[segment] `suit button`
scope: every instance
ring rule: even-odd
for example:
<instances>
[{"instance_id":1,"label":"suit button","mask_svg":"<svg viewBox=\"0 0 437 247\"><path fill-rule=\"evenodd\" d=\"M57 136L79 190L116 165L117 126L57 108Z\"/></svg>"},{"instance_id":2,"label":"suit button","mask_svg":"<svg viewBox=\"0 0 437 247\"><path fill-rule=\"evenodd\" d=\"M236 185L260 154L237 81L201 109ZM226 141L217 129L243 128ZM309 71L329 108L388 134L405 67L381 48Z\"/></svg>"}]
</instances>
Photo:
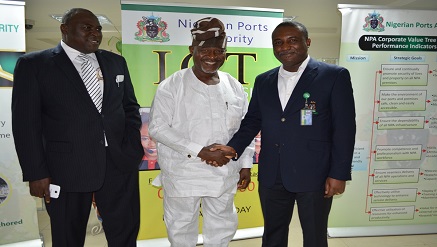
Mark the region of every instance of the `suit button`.
<instances>
[{"instance_id":1,"label":"suit button","mask_svg":"<svg viewBox=\"0 0 437 247\"><path fill-rule=\"evenodd\" d=\"M191 155L189 154L186 156L189 158L191 158Z\"/></svg>"},{"instance_id":2,"label":"suit button","mask_svg":"<svg viewBox=\"0 0 437 247\"><path fill-rule=\"evenodd\" d=\"M281 118L281 122L285 122L287 120L285 118Z\"/></svg>"}]
</instances>

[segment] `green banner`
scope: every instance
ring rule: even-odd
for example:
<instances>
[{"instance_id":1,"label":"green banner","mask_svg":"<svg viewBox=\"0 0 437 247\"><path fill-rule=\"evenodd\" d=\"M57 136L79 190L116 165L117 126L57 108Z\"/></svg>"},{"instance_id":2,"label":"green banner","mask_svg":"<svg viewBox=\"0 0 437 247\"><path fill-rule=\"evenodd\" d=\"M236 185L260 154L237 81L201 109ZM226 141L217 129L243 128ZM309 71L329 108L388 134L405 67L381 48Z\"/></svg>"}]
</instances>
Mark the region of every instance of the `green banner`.
<instances>
[{"instance_id":1,"label":"green banner","mask_svg":"<svg viewBox=\"0 0 437 247\"><path fill-rule=\"evenodd\" d=\"M194 22L205 17L212 16L221 20L226 28L228 47L226 61L220 70L227 72L239 80L244 87L250 98L255 77L259 74L279 65L272 52L270 35L276 25L282 22L283 10L248 8L191 6L175 5L141 4L131 4L122 2L123 48L123 55L127 60L137 98L144 112L148 111L159 83L178 70L193 66L188 48L191 43L191 35L190 30ZM166 238L165 226L163 221L162 190L151 185L151 181L159 174L159 170L140 171L141 217L139 240L162 238ZM254 237L253 233L240 234L242 229L256 229L262 227L263 220L258 198L257 165L252 170L252 182L247 190L237 192L235 203L239 217L239 230L235 238ZM258 237L262 231L256 231Z\"/></svg>"}]
</instances>

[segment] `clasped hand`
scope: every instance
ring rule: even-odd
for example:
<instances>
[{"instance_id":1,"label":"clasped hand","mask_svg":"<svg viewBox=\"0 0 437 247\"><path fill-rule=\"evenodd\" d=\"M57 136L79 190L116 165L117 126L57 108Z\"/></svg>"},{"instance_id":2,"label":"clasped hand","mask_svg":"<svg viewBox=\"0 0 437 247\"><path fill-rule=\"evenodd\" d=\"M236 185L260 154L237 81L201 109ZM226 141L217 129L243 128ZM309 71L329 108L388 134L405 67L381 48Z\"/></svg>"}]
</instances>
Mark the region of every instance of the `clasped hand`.
<instances>
[{"instance_id":1,"label":"clasped hand","mask_svg":"<svg viewBox=\"0 0 437 247\"><path fill-rule=\"evenodd\" d=\"M203 149L199 152L198 157L200 157L202 161L204 161L211 166L220 167L227 164L232 158L236 157L236 152L233 148L228 146L215 143L208 146L201 148Z\"/></svg>"}]
</instances>

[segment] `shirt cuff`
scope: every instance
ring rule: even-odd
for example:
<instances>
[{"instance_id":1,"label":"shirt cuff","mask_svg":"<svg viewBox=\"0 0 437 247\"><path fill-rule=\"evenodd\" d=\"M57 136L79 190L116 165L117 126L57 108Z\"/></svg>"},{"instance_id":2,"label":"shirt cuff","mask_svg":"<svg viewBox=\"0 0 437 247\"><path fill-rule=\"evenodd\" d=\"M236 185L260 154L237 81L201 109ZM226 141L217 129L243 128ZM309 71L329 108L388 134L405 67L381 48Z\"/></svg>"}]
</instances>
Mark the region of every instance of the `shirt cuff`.
<instances>
[{"instance_id":1,"label":"shirt cuff","mask_svg":"<svg viewBox=\"0 0 437 247\"><path fill-rule=\"evenodd\" d=\"M203 148L203 146L196 143L190 143L187 148L188 149L187 158L192 159L198 158L197 157L197 156Z\"/></svg>"}]
</instances>

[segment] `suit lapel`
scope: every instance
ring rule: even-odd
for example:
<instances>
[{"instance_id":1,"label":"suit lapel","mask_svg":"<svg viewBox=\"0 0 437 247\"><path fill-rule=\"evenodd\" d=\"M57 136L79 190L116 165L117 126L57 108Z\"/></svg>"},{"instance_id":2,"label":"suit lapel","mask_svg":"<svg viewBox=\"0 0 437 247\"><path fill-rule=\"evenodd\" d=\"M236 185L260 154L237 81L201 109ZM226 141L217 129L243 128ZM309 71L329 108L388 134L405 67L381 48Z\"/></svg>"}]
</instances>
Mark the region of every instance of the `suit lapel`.
<instances>
[{"instance_id":1,"label":"suit lapel","mask_svg":"<svg viewBox=\"0 0 437 247\"><path fill-rule=\"evenodd\" d=\"M269 99L273 102L270 102L276 106L273 107L277 108L278 107L282 110L278 89L278 79L279 67L278 67L269 74L267 80L268 86L262 89L266 91L262 93L266 93L266 95L269 95L268 99Z\"/></svg>"},{"instance_id":2,"label":"suit lapel","mask_svg":"<svg viewBox=\"0 0 437 247\"><path fill-rule=\"evenodd\" d=\"M308 64L298 82L295 87L289 100L284 111L285 112L294 112L302 109L304 106L297 103L302 101L298 100L299 99L303 99L303 94L310 88L314 81L314 80L318 74L318 68L317 61L316 61L311 58Z\"/></svg>"},{"instance_id":3,"label":"suit lapel","mask_svg":"<svg viewBox=\"0 0 437 247\"><path fill-rule=\"evenodd\" d=\"M83 97L84 102L89 102L90 106L97 110L83 82L81 77L72 62L69 58L65 51L63 50L60 44L53 50L53 58L54 62L58 67L66 76L68 80L67 81L73 85L73 86L78 92L81 97Z\"/></svg>"}]
</instances>

